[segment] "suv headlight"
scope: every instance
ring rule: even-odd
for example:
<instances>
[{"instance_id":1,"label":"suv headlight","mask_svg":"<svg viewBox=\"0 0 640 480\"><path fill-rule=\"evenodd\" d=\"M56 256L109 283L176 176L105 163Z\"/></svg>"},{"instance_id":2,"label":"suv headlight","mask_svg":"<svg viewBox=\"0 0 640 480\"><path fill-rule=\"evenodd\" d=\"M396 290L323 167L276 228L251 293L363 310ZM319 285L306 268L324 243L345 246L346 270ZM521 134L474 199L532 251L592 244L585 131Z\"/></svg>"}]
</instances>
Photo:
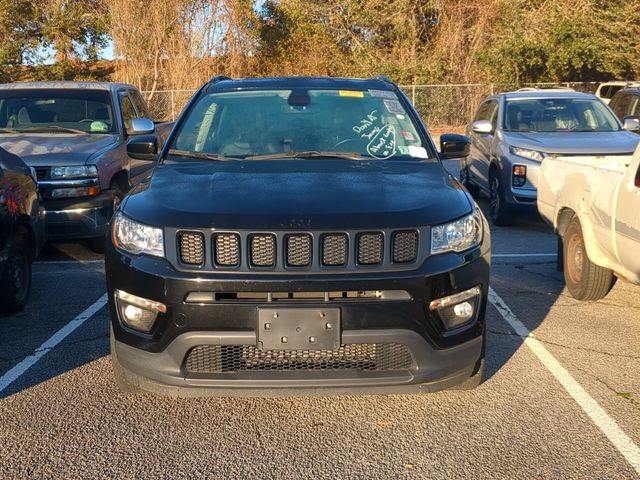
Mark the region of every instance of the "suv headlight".
<instances>
[{"instance_id":1,"label":"suv headlight","mask_svg":"<svg viewBox=\"0 0 640 480\"><path fill-rule=\"evenodd\" d=\"M50 177L53 179L65 179L76 178L97 177L97 168L93 164L88 166L60 166L52 167L50 173Z\"/></svg>"},{"instance_id":2,"label":"suv headlight","mask_svg":"<svg viewBox=\"0 0 640 480\"><path fill-rule=\"evenodd\" d=\"M515 155L528 159L542 162L546 156L546 154L542 152L516 147L510 147L510 152Z\"/></svg>"},{"instance_id":3,"label":"suv headlight","mask_svg":"<svg viewBox=\"0 0 640 480\"><path fill-rule=\"evenodd\" d=\"M431 230L431 254L436 254L450 251L457 252L461 252L479 244L482 237L482 220L478 210L476 208L470 215L449 223L441 225L433 226Z\"/></svg>"},{"instance_id":4,"label":"suv headlight","mask_svg":"<svg viewBox=\"0 0 640 480\"><path fill-rule=\"evenodd\" d=\"M119 212L114 216L112 228L112 237L114 245L118 248L125 251L136 255L141 254L146 254L160 257L164 257L163 229L146 225L136 222L126 217Z\"/></svg>"}]
</instances>

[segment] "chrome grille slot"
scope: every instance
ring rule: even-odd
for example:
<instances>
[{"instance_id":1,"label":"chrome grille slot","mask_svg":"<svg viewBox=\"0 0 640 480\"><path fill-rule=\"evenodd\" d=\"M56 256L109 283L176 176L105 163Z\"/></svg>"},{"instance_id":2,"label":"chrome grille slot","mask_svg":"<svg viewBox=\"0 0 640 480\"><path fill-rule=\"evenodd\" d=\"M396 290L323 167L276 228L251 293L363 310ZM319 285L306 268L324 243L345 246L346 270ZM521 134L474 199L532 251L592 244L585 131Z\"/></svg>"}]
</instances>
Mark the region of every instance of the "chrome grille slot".
<instances>
[{"instance_id":1,"label":"chrome grille slot","mask_svg":"<svg viewBox=\"0 0 640 480\"><path fill-rule=\"evenodd\" d=\"M311 263L312 255L311 236L307 234L294 234L286 236L286 252L287 264L288 266L297 267L309 266Z\"/></svg>"},{"instance_id":2,"label":"chrome grille slot","mask_svg":"<svg viewBox=\"0 0 640 480\"><path fill-rule=\"evenodd\" d=\"M332 350L261 350L251 345L203 345L195 347L189 352L185 362L185 368L188 373L233 373L245 371L342 370L363 371L395 371L411 369L416 365L409 349L405 344L384 343L382 344L354 344L344 345Z\"/></svg>"},{"instance_id":3,"label":"chrome grille slot","mask_svg":"<svg viewBox=\"0 0 640 480\"><path fill-rule=\"evenodd\" d=\"M240 240L237 234L229 233L231 234L218 234L214 235L214 261L216 266L227 267L235 267L240 265Z\"/></svg>"},{"instance_id":4,"label":"chrome grille slot","mask_svg":"<svg viewBox=\"0 0 640 480\"><path fill-rule=\"evenodd\" d=\"M199 232L179 232L178 236L179 256L181 263L189 265L200 265L204 264L204 258L205 254L204 249L204 235Z\"/></svg>"},{"instance_id":5,"label":"chrome grille slot","mask_svg":"<svg viewBox=\"0 0 640 480\"><path fill-rule=\"evenodd\" d=\"M346 266L348 255L347 251L348 243L347 235L340 233L334 234L327 234L322 237L322 263L326 266Z\"/></svg>"},{"instance_id":6,"label":"chrome grille slot","mask_svg":"<svg viewBox=\"0 0 640 480\"><path fill-rule=\"evenodd\" d=\"M373 265L382 263L383 259L383 247L384 241L382 232L370 232L368 233L363 233L358 236L358 263L362 265Z\"/></svg>"},{"instance_id":7,"label":"chrome grille slot","mask_svg":"<svg viewBox=\"0 0 640 480\"><path fill-rule=\"evenodd\" d=\"M251 265L257 267L273 267L275 264L276 255L275 238L273 235L267 234L255 234L250 236Z\"/></svg>"},{"instance_id":8,"label":"chrome grille slot","mask_svg":"<svg viewBox=\"0 0 640 480\"><path fill-rule=\"evenodd\" d=\"M418 251L418 232L414 230L412 231L401 231L393 233L393 263L408 263L416 260Z\"/></svg>"}]
</instances>

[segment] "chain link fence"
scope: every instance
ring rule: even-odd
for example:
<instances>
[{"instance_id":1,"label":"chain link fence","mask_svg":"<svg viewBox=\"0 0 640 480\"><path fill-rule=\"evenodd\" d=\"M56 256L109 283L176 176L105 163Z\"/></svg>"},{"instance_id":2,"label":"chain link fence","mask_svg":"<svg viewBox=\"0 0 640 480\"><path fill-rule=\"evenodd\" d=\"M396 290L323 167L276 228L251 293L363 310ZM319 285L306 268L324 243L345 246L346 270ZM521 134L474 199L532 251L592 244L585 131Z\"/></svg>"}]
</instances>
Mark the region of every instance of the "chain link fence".
<instances>
[{"instance_id":1,"label":"chain link fence","mask_svg":"<svg viewBox=\"0 0 640 480\"><path fill-rule=\"evenodd\" d=\"M571 88L577 91L595 93L598 83L592 82L572 82L563 84L553 83L524 84L519 86L504 84L451 84L429 85L403 85L401 88L414 105L431 131L458 130L469 122L473 116L481 100L489 95L521 88L551 88L558 87ZM142 92L148 102L153 118L157 120L174 121L194 93L194 90L166 90L151 92Z\"/></svg>"}]
</instances>

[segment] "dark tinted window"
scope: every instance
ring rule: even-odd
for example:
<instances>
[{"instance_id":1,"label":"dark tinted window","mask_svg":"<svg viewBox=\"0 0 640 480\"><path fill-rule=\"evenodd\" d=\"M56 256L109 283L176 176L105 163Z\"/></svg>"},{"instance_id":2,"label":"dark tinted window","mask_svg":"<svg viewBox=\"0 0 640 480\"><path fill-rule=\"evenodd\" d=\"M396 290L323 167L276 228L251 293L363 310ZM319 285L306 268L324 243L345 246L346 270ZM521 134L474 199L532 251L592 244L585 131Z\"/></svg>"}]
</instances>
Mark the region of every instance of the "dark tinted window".
<instances>
[{"instance_id":1,"label":"dark tinted window","mask_svg":"<svg viewBox=\"0 0 640 480\"><path fill-rule=\"evenodd\" d=\"M56 127L61 133L65 129L71 129L89 133L108 133L115 130L115 125L110 95L108 91L81 89L26 89L22 90L0 90L0 128L14 129L18 131L50 129L53 134Z\"/></svg>"},{"instance_id":2,"label":"dark tinted window","mask_svg":"<svg viewBox=\"0 0 640 480\"><path fill-rule=\"evenodd\" d=\"M475 117L474 121L484 120L488 120L495 124L494 122L497 103L495 100L489 100L481 104Z\"/></svg>"},{"instance_id":3,"label":"dark tinted window","mask_svg":"<svg viewBox=\"0 0 640 480\"><path fill-rule=\"evenodd\" d=\"M633 99L627 115L636 116L640 117L640 92L638 93L633 95Z\"/></svg>"},{"instance_id":4,"label":"dark tinted window","mask_svg":"<svg viewBox=\"0 0 640 480\"><path fill-rule=\"evenodd\" d=\"M123 122L126 128L129 128L132 119L138 117L134 109L130 99L128 95L122 94L120 97L120 107L123 119Z\"/></svg>"},{"instance_id":5,"label":"dark tinted window","mask_svg":"<svg viewBox=\"0 0 640 480\"><path fill-rule=\"evenodd\" d=\"M613 99L611 107L614 112L619 118L623 118L627 113L633 99L633 96L628 92L621 92Z\"/></svg>"}]
</instances>

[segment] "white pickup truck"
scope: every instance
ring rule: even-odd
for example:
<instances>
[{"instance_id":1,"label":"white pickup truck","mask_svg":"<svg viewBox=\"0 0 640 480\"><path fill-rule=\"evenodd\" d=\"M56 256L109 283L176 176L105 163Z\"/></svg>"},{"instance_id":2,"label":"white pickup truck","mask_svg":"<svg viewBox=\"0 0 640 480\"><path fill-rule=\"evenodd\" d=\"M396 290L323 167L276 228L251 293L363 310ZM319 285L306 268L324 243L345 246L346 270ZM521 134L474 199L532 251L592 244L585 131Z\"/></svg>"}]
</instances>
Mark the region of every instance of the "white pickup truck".
<instances>
[{"instance_id":1,"label":"white pickup truck","mask_svg":"<svg viewBox=\"0 0 640 480\"><path fill-rule=\"evenodd\" d=\"M552 225L562 241L558 252L559 264L563 268L567 288L574 298L581 300L596 300L604 297L611 289L617 277L640 285L640 145L633 155L620 155L580 157L551 157L544 159L541 166L537 201L538 209L543 219Z\"/></svg>"}]
</instances>

